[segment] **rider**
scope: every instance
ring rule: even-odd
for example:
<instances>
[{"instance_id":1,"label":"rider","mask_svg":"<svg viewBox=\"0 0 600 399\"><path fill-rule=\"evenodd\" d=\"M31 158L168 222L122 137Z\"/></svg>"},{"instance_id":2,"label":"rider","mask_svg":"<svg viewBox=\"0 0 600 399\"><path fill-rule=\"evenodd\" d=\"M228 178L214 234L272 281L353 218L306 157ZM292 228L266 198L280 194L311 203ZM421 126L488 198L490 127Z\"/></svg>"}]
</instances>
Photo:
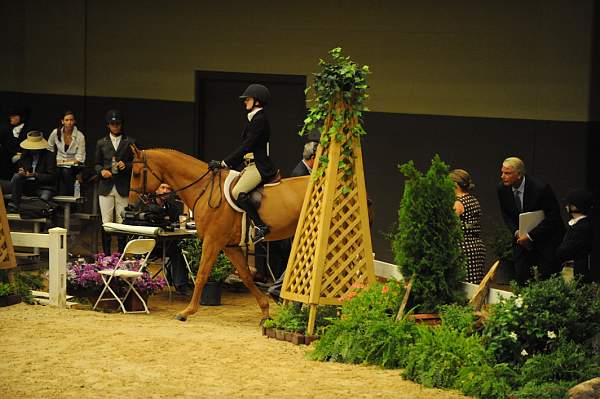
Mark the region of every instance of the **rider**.
<instances>
[{"instance_id":1,"label":"rider","mask_svg":"<svg viewBox=\"0 0 600 399\"><path fill-rule=\"evenodd\" d=\"M243 169L240 179L232 191L232 195L240 207L245 210L254 223L255 229L254 243L264 240L270 229L259 216L258 212L251 203L249 193L261 183L268 182L276 176L279 171L269 157L269 150L270 126L264 108L270 101L270 91L262 84L250 84L240 97L244 102L248 121L241 135L242 141L240 146L222 161L211 161L208 166L212 171L221 167L236 168L244 162L244 154L253 153L254 161L250 163Z\"/></svg>"}]
</instances>

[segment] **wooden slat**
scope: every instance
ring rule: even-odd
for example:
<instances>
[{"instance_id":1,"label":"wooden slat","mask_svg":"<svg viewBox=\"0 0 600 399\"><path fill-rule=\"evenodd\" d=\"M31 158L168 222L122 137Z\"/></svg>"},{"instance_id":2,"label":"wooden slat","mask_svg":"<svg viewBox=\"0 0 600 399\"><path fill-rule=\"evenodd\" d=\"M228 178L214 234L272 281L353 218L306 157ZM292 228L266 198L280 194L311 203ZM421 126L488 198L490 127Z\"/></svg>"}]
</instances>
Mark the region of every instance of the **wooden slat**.
<instances>
[{"instance_id":1,"label":"wooden slat","mask_svg":"<svg viewBox=\"0 0 600 399\"><path fill-rule=\"evenodd\" d=\"M31 233L11 232L11 236L12 240L14 246L25 247L38 247L49 248L49 234Z\"/></svg>"}]
</instances>

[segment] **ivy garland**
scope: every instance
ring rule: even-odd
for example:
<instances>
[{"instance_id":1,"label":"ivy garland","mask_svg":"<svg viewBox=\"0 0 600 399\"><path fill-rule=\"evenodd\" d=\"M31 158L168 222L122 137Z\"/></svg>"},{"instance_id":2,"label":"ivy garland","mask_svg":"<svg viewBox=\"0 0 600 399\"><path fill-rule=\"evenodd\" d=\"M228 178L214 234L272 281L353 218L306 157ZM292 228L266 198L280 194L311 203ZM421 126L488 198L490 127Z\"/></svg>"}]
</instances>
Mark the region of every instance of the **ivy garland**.
<instances>
[{"instance_id":1,"label":"ivy garland","mask_svg":"<svg viewBox=\"0 0 600 399\"><path fill-rule=\"evenodd\" d=\"M362 128L362 112L368 110L364 103L368 97L366 75L370 73L368 65L360 66L354 62L347 56L342 56L342 48L338 47L328 51L331 58L330 62L320 59L319 64L321 71L314 74L314 83L306 89L305 95L312 89L314 93L314 98L308 101L312 103L299 135L304 135L316 128L321 129L320 143L323 149L322 154L319 159L319 166L313 178L323 176L329 162L327 154L329 145L334 138L341 145L341 152L337 170L342 171L345 184L342 190L345 195L351 191L352 179L354 175L355 157L353 147L355 138L360 145L360 137L366 135L366 131Z\"/></svg>"}]
</instances>

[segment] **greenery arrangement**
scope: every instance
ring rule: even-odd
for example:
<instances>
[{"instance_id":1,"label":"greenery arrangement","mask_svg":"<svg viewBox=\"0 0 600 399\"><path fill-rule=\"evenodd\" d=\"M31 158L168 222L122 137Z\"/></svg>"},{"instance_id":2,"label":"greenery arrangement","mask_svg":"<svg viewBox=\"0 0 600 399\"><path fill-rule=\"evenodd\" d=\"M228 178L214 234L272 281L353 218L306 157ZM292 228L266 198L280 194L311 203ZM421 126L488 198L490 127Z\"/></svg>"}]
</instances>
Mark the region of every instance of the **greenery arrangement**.
<instances>
[{"instance_id":1,"label":"greenery arrangement","mask_svg":"<svg viewBox=\"0 0 600 399\"><path fill-rule=\"evenodd\" d=\"M186 256L190 264L190 268L195 275L198 271L199 263L202 253L202 243L197 236L187 238L179 242L180 248L186 252ZM208 281L222 283L235 269L233 265L223 252L220 252L208 276Z\"/></svg>"},{"instance_id":2,"label":"greenery arrangement","mask_svg":"<svg viewBox=\"0 0 600 399\"><path fill-rule=\"evenodd\" d=\"M516 296L493 306L490 318L481 325L476 319L471 308L453 304L439 307L442 324L435 328L417 324L405 318L395 322L394 317L404 288L396 283L379 284L359 291L342 305L341 317L327 327L309 357L315 360L373 364L385 367L404 368L404 377L431 387L458 389L466 394L482 398L563 398L570 387L600 374L600 356L594 351L590 338L599 332L600 314L600 285L583 285L577 281L566 282L559 276L546 281L532 283L529 287L519 288ZM391 292L395 293L386 303L386 296Z\"/></svg>"},{"instance_id":3,"label":"greenery arrangement","mask_svg":"<svg viewBox=\"0 0 600 399\"><path fill-rule=\"evenodd\" d=\"M12 284L8 283L1 283L0 281L0 297L12 295L15 293L15 288Z\"/></svg>"},{"instance_id":4,"label":"greenery arrangement","mask_svg":"<svg viewBox=\"0 0 600 399\"><path fill-rule=\"evenodd\" d=\"M352 177L354 173L354 153L353 148L355 143L360 144L360 137L366 134L362 126L362 112L368 110L364 103L368 97L366 77L370 72L368 66L360 66L354 62L347 56L343 56L342 49L338 47L328 51L332 61L319 60L321 71L314 74L314 83L306 90L307 94L311 89L314 93L307 117L304 121L304 125L299 134L303 136L315 128L322 129L320 143L323 148L315 178L323 175L329 162L327 151L332 140L340 142L342 149L337 169L343 173L346 184L343 190L347 194L351 188Z\"/></svg>"},{"instance_id":5,"label":"greenery arrangement","mask_svg":"<svg viewBox=\"0 0 600 399\"><path fill-rule=\"evenodd\" d=\"M455 200L454 184L448 175L449 167L436 155L433 159L430 167L426 174L419 172L411 160L398 168L406 177L404 192L399 209L397 230L393 237L392 247L394 252L396 264L400 267L402 275L407 277L415 276L410 297L412 306L418 306L418 311L423 313L434 312L439 305L460 302L463 294L460 283L464 277L465 260L460 247L462 236L459 220L453 208Z\"/></svg>"},{"instance_id":6,"label":"greenery arrangement","mask_svg":"<svg viewBox=\"0 0 600 399\"><path fill-rule=\"evenodd\" d=\"M506 227L502 226L497 228L490 244L495 255L498 259L503 261L514 262L513 235Z\"/></svg>"},{"instance_id":7,"label":"greenery arrangement","mask_svg":"<svg viewBox=\"0 0 600 399\"><path fill-rule=\"evenodd\" d=\"M309 310L307 306L302 306L298 303L289 303L286 305L280 306L273 319L269 319L264 322L264 327L280 329L291 332L305 334L308 322L309 314ZM334 320L338 317L338 312L337 307L331 306L324 306L319 309L315 323L317 335Z\"/></svg>"},{"instance_id":8,"label":"greenery arrangement","mask_svg":"<svg viewBox=\"0 0 600 399\"><path fill-rule=\"evenodd\" d=\"M15 273L13 283L8 283L8 274L7 270L0 270L0 296L6 296L15 294L19 296L23 302L33 304L33 297L30 290L40 290L43 286L43 280L40 276L22 272Z\"/></svg>"}]
</instances>

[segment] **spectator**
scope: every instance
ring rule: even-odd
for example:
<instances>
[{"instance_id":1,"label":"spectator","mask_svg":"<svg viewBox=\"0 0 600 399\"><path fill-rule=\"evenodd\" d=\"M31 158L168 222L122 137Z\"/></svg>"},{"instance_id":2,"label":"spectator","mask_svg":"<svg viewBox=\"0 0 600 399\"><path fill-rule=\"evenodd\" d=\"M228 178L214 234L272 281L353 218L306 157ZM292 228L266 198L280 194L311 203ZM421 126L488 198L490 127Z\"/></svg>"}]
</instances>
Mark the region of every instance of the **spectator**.
<instances>
[{"instance_id":1,"label":"spectator","mask_svg":"<svg viewBox=\"0 0 600 399\"><path fill-rule=\"evenodd\" d=\"M526 174L523 161L515 157L504 159L501 170L501 184L498 185L497 192L503 218L510 231L514 233L515 269L517 283L524 284L532 277L532 267L537 265L540 278L547 278L552 274L558 272L561 264L557 261L555 250L560 243L564 234L564 226L561 219L559 205L551 186L531 176ZM532 230L528 234L519 231L519 214L529 212L543 210L545 218Z\"/></svg>"},{"instance_id":2,"label":"spectator","mask_svg":"<svg viewBox=\"0 0 600 399\"><path fill-rule=\"evenodd\" d=\"M48 140L49 150L56 153L57 174L58 184L58 194L72 196L74 192L74 184L76 176L80 169L80 166L84 164L86 156L85 141L85 137L83 133L77 129L73 111L66 111L61 120L61 126L53 130Z\"/></svg>"},{"instance_id":3,"label":"spectator","mask_svg":"<svg viewBox=\"0 0 600 399\"><path fill-rule=\"evenodd\" d=\"M581 277L584 282L589 283L593 281L592 272L591 252L593 247L594 233L593 220L589 217L593 207L593 199L592 194L584 190L576 190L569 193L566 200L566 210L570 218L568 225L567 231L561 243L557 249L557 256L560 262L572 263L575 277Z\"/></svg>"},{"instance_id":4,"label":"spectator","mask_svg":"<svg viewBox=\"0 0 600 399\"><path fill-rule=\"evenodd\" d=\"M56 165L54 154L48 150L48 143L44 138L42 133L38 131L32 131L27 134L27 138L19 145L23 150L23 154L19 161L19 169L13 176L11 182L11 188L12 196L8 206L10 212L19 212L20 208L21 200L23 194L37 196L45 200L49 200L54 194L56 190Z\"/></svg>"},{"instance_id":5,"label":"spectator","mask_svg":"<svg viewBox=\"0 0 600 399\"><path fill-rule=\"evenodd\" d=\"M463 236L461 247L467 261L466 278L467 283L479 284L484 276L484 265L486 257L486 249L481 236L481 209L478 199L470 193L475 187L468 172L461 169L453 169L449 175L455 184L455 188L456 200L454 206L456 213L460 219Z\"/></svg>"},{"instance_id":6,"label":"spectator","mask_svg":"<svg viewBox=\"0 0 600 399\"><path fill-rule=\"evenodd\" d=\"M165 253L169 260L167 266L170 276L169 281L171 281L175 287L177 293L184 296L191 296L192 290L189 284L188 273L180 248L175 241L167 241ZM183 203L176 198L165 195L171 193L172 189L168 184L162 183L156 191L157 195L150 206L157 206L163 209L171 222L178 222L179 216L183 214Z\"/></svg>"},{"instance_id":7,"label":"spectator","mask_svg":"<svg viewBox=\"0 0 600 399\"><path fill-rule=\"evenodd\" d=\"M10 192L10 182L14 174L18 169L18 164L21 154L21 150L20 143L24 141L27 137L27 133L30 129L27 123L28 111L24 108L13 107L8 110L9 125L0 132L0 180L3 181L2 186L4 193Z\"/></svg>"},{"instance_id":8,"label":"spectator","mask_svg":"<svg viewBox=\"0 0 600 399\"><path fill-rule=\"evenodd\" d=\"M108 135L98 140L96 144L95 163L95 170L99 177L98 189L100 209L103 223L114 222L121 223L123 210L128 204L128 198L133 157L130 145L136 142L133 138L123 133L123 120L121 112L117 110L109 110L106 115L105 120L109 131ZM102 230L102 238L104 254L111 254L111 235ZM125 237L119 235L118 240L119 253L125 248Z\"/></svg>"}]
</instances>

